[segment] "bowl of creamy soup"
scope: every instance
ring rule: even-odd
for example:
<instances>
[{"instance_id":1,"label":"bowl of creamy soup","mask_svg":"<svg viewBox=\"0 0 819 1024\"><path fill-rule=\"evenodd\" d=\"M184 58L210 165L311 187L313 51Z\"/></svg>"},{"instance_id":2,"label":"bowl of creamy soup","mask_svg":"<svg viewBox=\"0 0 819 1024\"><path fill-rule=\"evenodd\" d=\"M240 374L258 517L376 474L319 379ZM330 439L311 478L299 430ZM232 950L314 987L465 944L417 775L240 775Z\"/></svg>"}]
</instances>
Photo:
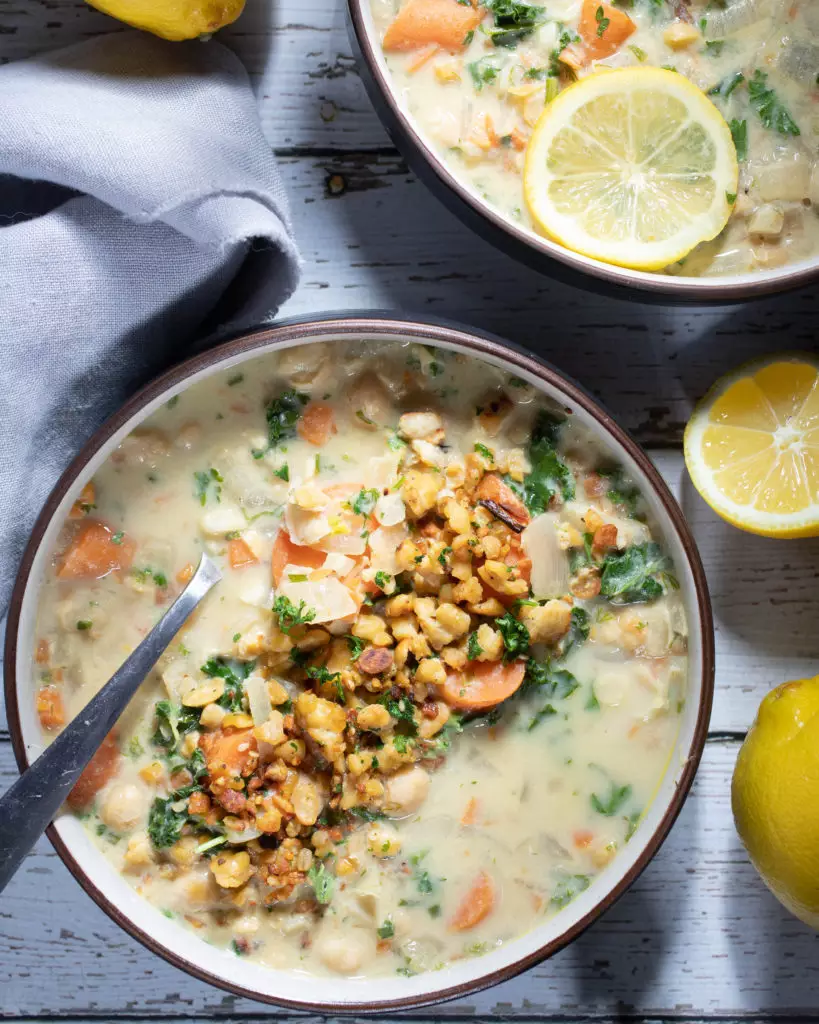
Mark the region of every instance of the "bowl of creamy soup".
<instances>
[{"instance_id":1,"label":"bowl of creamy soup","mask_svg":"<svg viewBox=\"0 0 819 1024\"><path fill-rule=\"evenodd\" d=\"M578 281L578 274L667 296L705 301L748 297L806 283L816 277L819 260L819 185L818 144L819 7L811 0L629 0L611 7L588 0L473 0L349 0L351 34L366 87L382 119L413 168L456 214L494 243L539 268ZM713 103L712 114L731 134L739 168L738 184L725 190L731 214L720 234L652 273L607 264L565 248L536 228L524 195L524 172L530 140L541 115L569 86L612 69L662 68L684 76ZM619 196L624 211L613 220L629 217L627 197Z\"/></svg>"},{"instance_id":2,"label":"bowl of creamy soup","mask_svg":"<svg viewBox=\"0 0 819 1024\"><path fill-rule=\"evenodd\" d=\"M330 1012L414 1006L476 990L518 972L560 949L611 904L655 854L684 801L703 747L712 695L713 635L705 576L680 510L648 458L589 396L553 369L493 338L453 326L370 317L285 324L233 341L177 367L138 394L95 435L57 486L34 530L14 592L6 651L6 697L13 740L21 767L32 760L102 685L186 584L202 551L216 560L224 577L169 647L73 791L49 834L68 867L102 908L151 949L200 978L253 998Z\"/></svg>"}]
</instances>

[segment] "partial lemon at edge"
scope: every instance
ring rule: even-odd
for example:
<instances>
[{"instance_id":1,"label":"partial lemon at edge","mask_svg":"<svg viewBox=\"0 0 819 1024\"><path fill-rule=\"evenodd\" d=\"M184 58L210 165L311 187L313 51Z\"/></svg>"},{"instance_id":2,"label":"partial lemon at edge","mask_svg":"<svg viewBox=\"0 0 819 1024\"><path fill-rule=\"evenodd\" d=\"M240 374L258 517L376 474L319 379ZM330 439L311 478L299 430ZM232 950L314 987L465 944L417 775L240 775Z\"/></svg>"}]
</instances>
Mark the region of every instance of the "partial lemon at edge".
<instances>
[{"instance_id":1,"label":"partial lemon at edge","mask_svg":"<svg viewBox=\"0 0 819 1024\"><path fill-rule=\"evenodd\" d=\"M819 535L819 361L807 356L773 359L743 367L719 381L696 407L687 425L684 438L685 462L694 484L706 502L725 520L746 531L773 537L802 537Z\"/></svg>"},{"instance_id":2,"label":"partial lemon at edge","mask_svg":"<svg viewBox=\"0 0 819 1024\"><path fill-rule=\"evenodd\" d=\"M195 38L213 33L236 20L242 12L245 0L87 0L91 6L132 26L152 33L168 40L179 41Z\"/></svg>"},{"instance_id":3,"label":"partial lemon at edge","mask_svg":"<svg viewBox=\"0 0 819 1024\"><path fill-rule=\"evenodd\" d=\"M769 693L761 703L757 717L740 750L733 777L731 796L736 827L753 864L777 899L795 915L815 929L819 929L819 815L815 812L819 803L819 677L784 683Z\"/></svg>"},{"instance_id":4,"label":"partial lemon at edge","mask_svg":"<svg viewBox=\"0 0 819 1024\"><path fill-rule=\"evenodd\" d=\"M736 152L728 125L713 103L683 75L659 68L641 67L598 72L575 83L550 102L536 124L527 149L524 170L524 197L537 228L569 249L609 263L640 270L658 270L682 259L699 243L712 239L723 229L733 209L739 180Z\"/></svg>"}]
</instances>

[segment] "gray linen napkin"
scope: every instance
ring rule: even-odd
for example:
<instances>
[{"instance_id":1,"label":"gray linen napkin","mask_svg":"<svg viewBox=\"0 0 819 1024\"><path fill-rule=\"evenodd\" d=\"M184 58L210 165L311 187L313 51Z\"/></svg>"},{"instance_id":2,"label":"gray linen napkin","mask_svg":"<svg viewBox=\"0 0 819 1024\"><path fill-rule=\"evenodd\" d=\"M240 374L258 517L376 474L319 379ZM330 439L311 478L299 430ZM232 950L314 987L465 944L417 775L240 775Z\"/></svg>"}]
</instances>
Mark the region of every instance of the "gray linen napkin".
<instances>
[{"instance_id":1,"label":"gray linen napkin","mask_svg":"<svg viewBox=\"0 0 819 1024\"><path fill-rule=\"evenodd\" d=\"M0 68L0 534L0 615L4 614L11 582L29 529L56 478L91 431L148 377L182 357L193 338L204 333L212 338L268 319L297 286L299 263L285 197L270 148L262 134L245 72L236 58L218 42L171 44L130 30Z\"/></svg>"}]
</instances>

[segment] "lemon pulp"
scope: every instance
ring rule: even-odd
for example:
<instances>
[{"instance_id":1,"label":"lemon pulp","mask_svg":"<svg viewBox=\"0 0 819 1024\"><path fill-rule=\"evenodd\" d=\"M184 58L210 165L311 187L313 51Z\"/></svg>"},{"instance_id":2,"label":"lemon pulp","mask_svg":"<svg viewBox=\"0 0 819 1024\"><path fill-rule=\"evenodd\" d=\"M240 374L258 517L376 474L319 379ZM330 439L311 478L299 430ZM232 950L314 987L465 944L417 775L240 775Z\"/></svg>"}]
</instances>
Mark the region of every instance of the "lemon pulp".
<instances>
[{"instance_id":1,"label":"lemon pulp","mask_svg":"<svg viewBox=\"0 0 819 1024\"><path fill-rule=\"evenodd\" d=\"M532 216L539 229L568 248L607 262L638 269L657 270L681 259L699 243L711 239L722 230L732 211L738 180L736 153L730 131L721 114L702 92L682 75L658 68L629 68L597 72L563 91L542 113L528 146L524 170L524 196Z\"/></svg>"},{"instance_id":2,"label":"lemon pulp","mask_svg":"<svg viewBox=\"0 0 819 1024\"><path fill-rule=\"evenodd\" d=\"M694 484L711 507L726 520L746 530L770 536L807 536L819 534L819 374L814 361L796 357L749 367L721 380L698 406L687 425L685 436L685 460Z\"/></svg>"}]
</instances>

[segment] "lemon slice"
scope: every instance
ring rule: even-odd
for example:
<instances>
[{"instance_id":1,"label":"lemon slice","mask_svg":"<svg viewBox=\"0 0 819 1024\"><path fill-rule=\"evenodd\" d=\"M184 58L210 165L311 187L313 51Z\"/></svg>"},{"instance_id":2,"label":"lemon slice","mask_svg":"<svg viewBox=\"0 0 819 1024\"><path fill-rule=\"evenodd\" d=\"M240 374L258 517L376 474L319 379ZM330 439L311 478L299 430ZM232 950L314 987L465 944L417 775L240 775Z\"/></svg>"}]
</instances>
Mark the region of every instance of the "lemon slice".
<instances>
[{"instance_id":1,"label":"lemon slice","mask_svg":"<svg viewBox=\"0 0 819 1024\"><path fill-rule=\"evenodd\" d=\"M819 362L802 356L744 367L719 381L697 406L686 428L684 443L686 464L695 486L707 503L725 520L747 531L773 537L819 536Z\"/></svg>"},{"instance_id":2,"label":"lemon slice","mask_svg":"<svg viewBox=\"0 0 819 1024\"><path fill-rule=\"evenodd\" d=\"M549 103L537 123L527 149L524 173L524 196L537 228L571 250L617 265L644 270L658 270L685 257L697 244L713 238L723 229L731 213L739 179L736 152L727 123L709 99L685 77L672 71L648 67L602 71L578 81Z\"/></svg>"}]
</instances>

